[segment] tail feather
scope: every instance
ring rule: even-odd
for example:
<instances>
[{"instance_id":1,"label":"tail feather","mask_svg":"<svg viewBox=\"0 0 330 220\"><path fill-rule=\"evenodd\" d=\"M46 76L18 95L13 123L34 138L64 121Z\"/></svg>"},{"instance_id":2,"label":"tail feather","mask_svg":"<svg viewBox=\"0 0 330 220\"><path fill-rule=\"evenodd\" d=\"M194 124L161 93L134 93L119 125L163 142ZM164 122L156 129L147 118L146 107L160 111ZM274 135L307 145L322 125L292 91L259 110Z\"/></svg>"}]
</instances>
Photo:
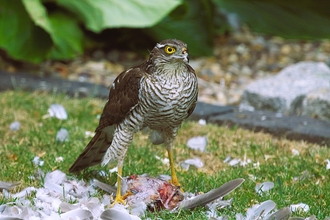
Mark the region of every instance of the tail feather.
<instances>
[{"instance_id":1,"label":"tail feather","mask_svg":"<svg viewBox=\"0 0 330 220\"><path fill-rule=\"evenodd\" d=\"M109 126L100 131L97 132L92 139L88 144L84 150L79 156L72 166L70 167L69 172L74 173L74 172L78 172L82 170L91 166L97 165L101 163L104 155L111 144L113 137L114 126Z\"/></svg>"}]
</instances>

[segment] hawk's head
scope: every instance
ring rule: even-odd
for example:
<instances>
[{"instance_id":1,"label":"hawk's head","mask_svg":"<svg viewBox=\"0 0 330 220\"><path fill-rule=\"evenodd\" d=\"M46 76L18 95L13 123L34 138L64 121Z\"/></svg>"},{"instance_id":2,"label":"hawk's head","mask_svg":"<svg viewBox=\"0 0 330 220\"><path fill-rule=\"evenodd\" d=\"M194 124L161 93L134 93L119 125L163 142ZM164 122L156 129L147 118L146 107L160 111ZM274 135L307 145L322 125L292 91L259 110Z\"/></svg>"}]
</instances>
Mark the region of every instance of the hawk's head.
<instances>
[{"instance_id":1,"label":"hawk's head","mask_svg":"<svg viewBox=\"0 0 330 220\"><path fill-rule=\"evenodd\" d=\"M187 44L179 40L173 39L162 40L161 42L156 44L156 45L151 52L150 58L154 60L154 61L158 61L162 63L165 62L183 62L188 63L189 61L187 46Z\"/></svg>"}]
</instances>

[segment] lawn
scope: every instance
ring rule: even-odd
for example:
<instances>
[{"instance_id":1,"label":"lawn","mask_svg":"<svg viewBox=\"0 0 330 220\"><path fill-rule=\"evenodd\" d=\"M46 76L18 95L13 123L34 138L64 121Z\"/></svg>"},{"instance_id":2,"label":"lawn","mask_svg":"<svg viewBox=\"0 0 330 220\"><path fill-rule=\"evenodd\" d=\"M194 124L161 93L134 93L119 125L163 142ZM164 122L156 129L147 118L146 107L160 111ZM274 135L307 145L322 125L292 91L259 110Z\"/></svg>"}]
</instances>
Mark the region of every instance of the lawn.
<instances>
[{"instance_id":1,"label":"lawn","mask_svg":"<svg viewBox=\"0 0 330 220\"><path fill-rule=\"evenodd\" d=\"M234 218L236 213L245 214L249 207L267 200L273 200L279 209L293 204L304 203L310 207L308 212L296 212L292 215L304 217L314 215L319 219L323 219L330 215L330 183L330 170L326 169L326 159L330 159L330 151L328 147L299 141L291 141L284 139L279 139L265 133L256 133L238 128L219 127L211 124L204 125L188 121L183 124L178 135L174 152L179 179L185 191L196 192L206 192L236 178L244 178L245 182L237 189L226 197L233 199L231 208L219 209L218 215L225 215ZM116 181L116 173L109 173L109 168L113 168L117 164L113 163L107 167L95 166L76 176L67 172L69 168L90 140L90 136L86 135L86 131L94 131L98 123L98 118L106 101L93 98L74 98L59 94L50 94L39 92L30 93L19 91L0 92L1 109L0 114L0 134L2 138L0 149L0 158L1 164L0 181L14 182L19 181L22 183L11 192L17 192L29 186L41 187L43 183L39 179L31 178L39 168L45 173L58 169L71 176L87 181L96 178L113 186ZM169 166L162 163L163 162L155 157L166 158L166 149L162 146L153 146L148 139L148 135L140 132L135 137L129 149L124 165L124 175L148 173L151 177L161 174L170 174ZM205 214L206 210L203 206L199 208L172 213L165 211L154 213L147 213L147 217L166 219L208 219ZM187 140L195 136L205 136L209 141L205 152L194 151L186 146ZM63 105L68 115L68 120L60 120L56 118L47 116L47 110L54 102ZM180 169L179 163L186 159L200 157L205 165L199 169L192 167L188 170ZM263 195L256 194L255 185L268 181L275 183L275 187ZM65 142L56 142L56 134L62 127L68 130L69 140ZM232 158L250 162L243 166L239 165L231 166L224 161L228 156ZM10 124L15 121L20 122L21 126L19 130L13 132L9 128ZM37 155L45 164L37 166L32 161ZM0 194L0 205L11 201ZM99 196L105 193L100 190ZM106 175L101 175L103 170Z\"/></svg>"}]
</instances>

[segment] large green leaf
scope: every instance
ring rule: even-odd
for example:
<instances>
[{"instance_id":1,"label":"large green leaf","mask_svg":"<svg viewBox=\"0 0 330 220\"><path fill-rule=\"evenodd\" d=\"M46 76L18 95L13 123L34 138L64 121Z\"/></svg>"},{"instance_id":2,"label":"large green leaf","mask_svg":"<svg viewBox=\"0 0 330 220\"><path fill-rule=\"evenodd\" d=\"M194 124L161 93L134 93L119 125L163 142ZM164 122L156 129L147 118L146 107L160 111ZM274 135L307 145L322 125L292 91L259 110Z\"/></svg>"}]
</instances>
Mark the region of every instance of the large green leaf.
<instances>
[{"instance_id":1,"label":"large green leaf","mask_svg":"<svg viewBox=\"0 0 330 220\"><path fill-rule=\"evenodd\" d=\"M41 0L22 0L23 5L24 5L26 10L30 16L30 17L34 23L42 28L52 36L53 34L52 26L48 18L47 10L46 9L42 3Z\"/></svg>"},{"instance_id":2,"label":"large green leaf","mask_svg":"<svg viewBox=\"0 0 330 220\"><path fill-rule=\"evenodd\" d=\"M220 9L223 9L228 12L235 13L239 16L243 23L247 23L252 30L263 33L267 33L281 36L286 38L311 39L330 38L330 15L329 11L330 7L330 1L326 0L266 0L216 0L212 0L217 4Z\"/></svg>"},{"instance_id":3,"label":"large green leaf","mask_svg":"<svg viewBox=\"0 0 330 220\"><path fill-rule=\"evenodd\" d=\"M20 60L25 60L36 63L42 61L49 52L52 46L52 42L50 36L41 28L34 25L26 11L21 1L14 1L0 0L0 47L6 50L9 55L15 59Z\"/></svg>"},{"instance_id":4,"label":"large green leaf","mask_svg":"<svg viewBox=\"0 0 330 220\"><path fill-rule=\"evenodd\" d=\"M52 28L53 35L56 40L54 45L49 55L49 58L54 59L68 59L73 58L83 53L83 34L80 28L79 28L77 20L68 15L62 13L56 12L58 13L53 13L49 14L49 18Z\"/></svg>"},{"instance_id":5,"label":"large green leaf","mask_svg":"<svg viewBox=\"0 0 330 220\"><path fill-rule=\"evenodd\" d=\"M58 4L77 14L89 30L96 32L99 32L107 28L129 27L133 28L142 27L150 27L157 23L179 5L181 4L181 0L57 0Z\"/></svg>"},{"instance_id":6,"label":"large green leaf","mask_svg":"<svg viewBox=\"0 0 330 220\"><path fill-rule=\"evenodd\" d=\"M34 23L44 29L50 36L53 42L53 46L47 58L56 59L67 59L72 58L82 53L83 49L82 41L83 37L82 32L78 26L77 20L72 16L66 15L59 11L54 13L48 14L45 7L40 0L23 0L23 5L24 3L26 9Z\"/></svg>"},{"instance_id":7,"label":"large green leaf","mask_svg":"<svg viewBox=\"0 0 330 220\"><path fill-rule=\"evenodd\" d=\"M188 45L189 50L189 54L197 56L210 55L212 54L212 49L214 34L214 8L212 3L208 0L201 0L197 1L193 0L186 0L183 5L180 6L176 9L168 16L159 23L147 31L158 41L167 38L176 38L186 42Z\"/></svg>"}]
</instances>

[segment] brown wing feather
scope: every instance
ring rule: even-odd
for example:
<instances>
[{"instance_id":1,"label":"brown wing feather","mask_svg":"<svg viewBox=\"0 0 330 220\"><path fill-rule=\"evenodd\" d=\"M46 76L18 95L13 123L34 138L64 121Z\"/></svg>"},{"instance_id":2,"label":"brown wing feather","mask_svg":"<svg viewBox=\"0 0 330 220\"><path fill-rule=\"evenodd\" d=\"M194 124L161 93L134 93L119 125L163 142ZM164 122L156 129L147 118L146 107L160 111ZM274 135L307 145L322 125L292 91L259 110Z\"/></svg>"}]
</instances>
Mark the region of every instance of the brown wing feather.
<instances>
[{"instance_id":1,"label":"brown wing feather","mask_svg":"<svg viewBox=\"0 0 330 220\"><path fill-rule=\"evenodd\" d=\"M144 66L145 68L145 63L137 67L133 68L121 73L114 81L110 89L109 99L104 108L103 112L101 116L99 125L96 131L100 130L107 126L120 123L131 109L134 106L138 103L139 98L140 80L144 73L145 75Z\"/></svg>"},{"instance_id":2,"label":"brown wing feather","mask_svg":"<svg viewBox=\"0 0 330 220\"><path fill-rule=\"evenodd\" d=\"M140 80L144 73L146 63L144 63L139 66L130 69L121 73L114 81L110 89L108 102L105 105L95 135L68 171L73 172L77 172L81 170L98 164L102 162L102 159L108 148L111 144L113 136L113 133L117 124L124 120L124 119L134 105L138 104L139 98Z\"/></svg>"},{"instance_id":3,"label":"brown wing feather","mask_svg":"<svg viewBox=\"0 0 330 220\"><path fill-rule=\"evenodd\" d=\"M71 167L70 166L69 172L78 172L84 169L98 164L101 163L103 156L107 150L110 145L112 141L113 136L112 135L114 128L114 126L108 126L102 130L97 132L74 163Z\"/></svg>"}]
</instances>

